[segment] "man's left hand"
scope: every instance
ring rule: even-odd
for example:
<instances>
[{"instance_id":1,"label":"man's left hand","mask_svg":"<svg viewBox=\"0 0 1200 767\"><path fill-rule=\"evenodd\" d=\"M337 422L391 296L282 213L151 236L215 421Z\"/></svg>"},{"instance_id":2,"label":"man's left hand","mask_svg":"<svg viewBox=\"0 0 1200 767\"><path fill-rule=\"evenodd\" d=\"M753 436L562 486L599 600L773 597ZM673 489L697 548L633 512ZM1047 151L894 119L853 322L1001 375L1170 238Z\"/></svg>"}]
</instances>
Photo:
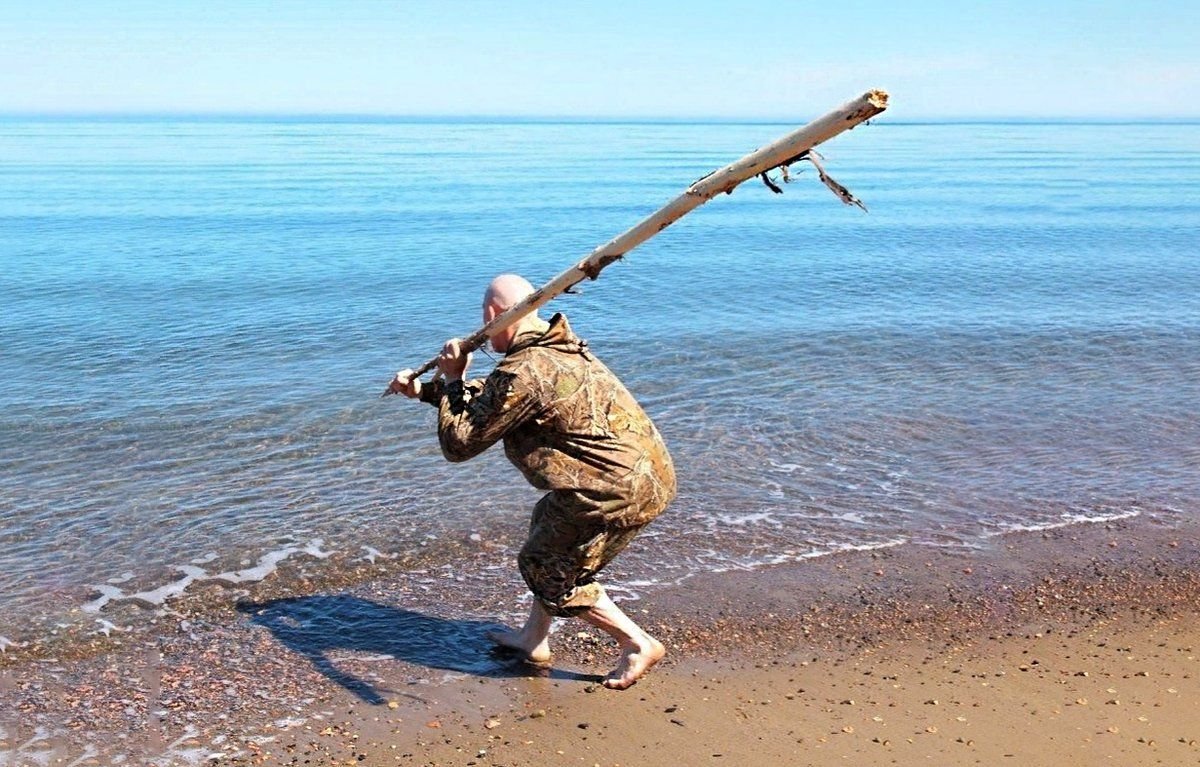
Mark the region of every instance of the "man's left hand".
<instances>
[{"instance_id":1,"label":"man's left hand","mask_svg":"<svg viewBox=\"0 0 1200 767\"><path fill-rule=\"evenodd\" d=\"M471 361L472 355L462 353L460 338L452 338L446 342L438 359L438 367L447 381L458 381L462 380Z\"/></svg>"}]
</instances>

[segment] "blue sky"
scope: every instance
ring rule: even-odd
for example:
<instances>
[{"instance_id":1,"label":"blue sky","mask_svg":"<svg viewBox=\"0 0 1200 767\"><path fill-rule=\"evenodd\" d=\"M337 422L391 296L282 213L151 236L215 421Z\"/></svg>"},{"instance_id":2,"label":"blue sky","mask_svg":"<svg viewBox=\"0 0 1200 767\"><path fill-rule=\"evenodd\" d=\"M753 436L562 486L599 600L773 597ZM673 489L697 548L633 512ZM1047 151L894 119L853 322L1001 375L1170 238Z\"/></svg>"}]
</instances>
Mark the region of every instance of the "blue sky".
<instances>
[{"instance_id":1,"label":"blue sky","mask_svg":"<svg viewBox=\"0 0 1200 767\"><path fill-rule=\"evenodd\" d=\"M832 2L569 2L380 1L174 2L0 0L0 113L150 112L780 118L817 114L875 86L893 94L892 119L1011 117L1136 118L1200 117L1200 1L1146 2Z\"/></svg>"}]
</instances>

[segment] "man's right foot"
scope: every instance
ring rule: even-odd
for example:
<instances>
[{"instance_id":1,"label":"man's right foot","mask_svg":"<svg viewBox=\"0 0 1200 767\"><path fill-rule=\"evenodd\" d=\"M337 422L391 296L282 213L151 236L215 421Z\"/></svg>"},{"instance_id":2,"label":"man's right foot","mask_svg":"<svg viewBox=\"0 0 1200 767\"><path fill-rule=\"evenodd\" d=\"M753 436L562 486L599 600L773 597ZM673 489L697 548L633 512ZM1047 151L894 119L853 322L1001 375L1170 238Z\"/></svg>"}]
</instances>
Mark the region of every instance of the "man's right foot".
<instances>
[{"instance_id":1,"label":"man's right foot","mask_svg":"<svg viewBox=\"0 0 1200 767\"><path fill-rule=\"evenodd\" d=\"M506 629L498 629L487 632L488 639L499 646L517 652L525 661L535 665L548 665L552 660L552 654L549 647L548 639L544 638L537 640L526 637L523 632Z\"/></svg>"},{"instance_id":2,"label":"man's right foot","mask_svg":"<svg viewBox=\"0 0 1200 767\"><path fill-rule=\"evenodd\" d=\"M634 685L648 670L665 656L665 648L659 641L647 635L639 641L631 644L623 649L617 668L602 681L606 688L617 690L624 690Z\"/></svg>"}]
</instances>

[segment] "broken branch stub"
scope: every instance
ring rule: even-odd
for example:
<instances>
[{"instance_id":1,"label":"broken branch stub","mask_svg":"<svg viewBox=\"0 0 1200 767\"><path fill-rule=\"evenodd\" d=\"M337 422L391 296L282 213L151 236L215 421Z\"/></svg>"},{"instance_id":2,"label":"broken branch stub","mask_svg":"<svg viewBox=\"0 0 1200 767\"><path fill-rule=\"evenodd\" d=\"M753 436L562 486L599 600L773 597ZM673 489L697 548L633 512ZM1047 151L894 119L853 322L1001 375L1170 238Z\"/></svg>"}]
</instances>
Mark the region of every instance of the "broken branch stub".
<instances>
[{"instance_id":1,"label":"broken branch stub","mask_svg":"<svg viewBox=\"0 0 1200 767\"><path fill-rule=\"evenodd\" d=\"M888 94L881 90L872 90L762 148L699 179L673 200L634 226L593 251L588 256L553 279L462 341L463 354L479 349L492 335L511 325L585 279L597 279L601 270L685 215L720 193L729 193L746 180L760 176L774 192L778 190L767 174L774 169L784 167L786 180L786 166L801 159L808 159L816 166L822 182L845 202L865 208L851 193L827 175L821 166L810 154L812 148L864 122L885 110L888 105ZM415 371L412 377L417 378L436 367L438 357L434 357Z\"/></svg>"}]
</instances>

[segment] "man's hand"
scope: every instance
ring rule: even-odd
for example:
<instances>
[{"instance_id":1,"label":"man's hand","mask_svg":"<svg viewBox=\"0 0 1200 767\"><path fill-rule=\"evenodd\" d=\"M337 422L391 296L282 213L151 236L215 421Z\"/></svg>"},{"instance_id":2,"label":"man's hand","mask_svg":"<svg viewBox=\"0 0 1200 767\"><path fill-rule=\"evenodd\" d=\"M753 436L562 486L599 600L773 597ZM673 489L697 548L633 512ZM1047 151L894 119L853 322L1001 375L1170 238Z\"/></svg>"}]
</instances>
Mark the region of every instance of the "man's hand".
<instances>
[{"instance_id":1,"label":"man's hand","mask_svg":"<svg viewBox=\"0 0 1200 767\"><path fill-rule=\"evenodd\" d=\"M438 361L438 366L447 381L459 381L463 379L465 372L471 361L471 355L462 353L460 339L452 338L445 343Z\"/></svg>"},{"instance_id":2,"label":"man's hand","mask_svg":"<svg viewBox=\"0 0 1200 767\"><path fill-rule=\"evenodd\" d=\"M408 398L413 399L420 397L422 389L422 384L420 380L413 377L414 370L410 369L406 369L398 372L390 384L388 390L388 394L402 394Z\"/></svg>"}]
</instances>

